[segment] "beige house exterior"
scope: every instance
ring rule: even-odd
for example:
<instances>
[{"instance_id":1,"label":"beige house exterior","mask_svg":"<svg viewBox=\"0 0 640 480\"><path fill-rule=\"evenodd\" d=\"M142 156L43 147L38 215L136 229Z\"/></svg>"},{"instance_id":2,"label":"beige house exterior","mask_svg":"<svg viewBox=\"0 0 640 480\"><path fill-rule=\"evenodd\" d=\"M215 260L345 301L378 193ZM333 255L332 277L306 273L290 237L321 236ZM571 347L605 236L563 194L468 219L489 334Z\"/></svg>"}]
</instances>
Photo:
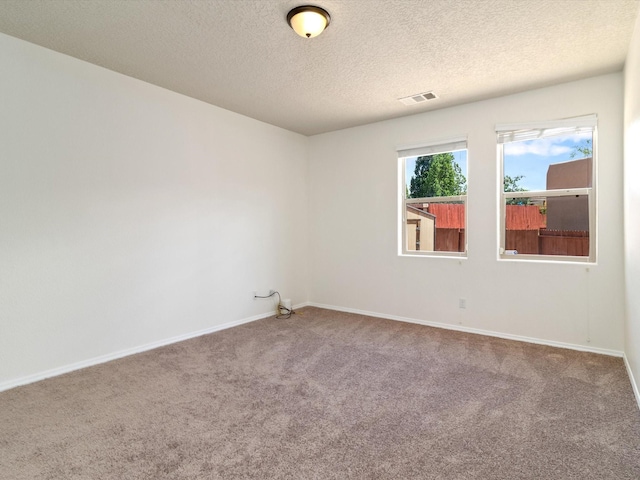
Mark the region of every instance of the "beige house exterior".
<instances>
[{"instance_id":1,"label":"beige house exterior","mask_svg":"<svg viewBox=\"0 0 640 480\"><path fill-rule=\"evenodd\" d=\"M407 250L412 251L434 251L435 245L435 215L429 213L413 206L407 205L406 218L406 232Z\"/></svg>"}]
</instances>

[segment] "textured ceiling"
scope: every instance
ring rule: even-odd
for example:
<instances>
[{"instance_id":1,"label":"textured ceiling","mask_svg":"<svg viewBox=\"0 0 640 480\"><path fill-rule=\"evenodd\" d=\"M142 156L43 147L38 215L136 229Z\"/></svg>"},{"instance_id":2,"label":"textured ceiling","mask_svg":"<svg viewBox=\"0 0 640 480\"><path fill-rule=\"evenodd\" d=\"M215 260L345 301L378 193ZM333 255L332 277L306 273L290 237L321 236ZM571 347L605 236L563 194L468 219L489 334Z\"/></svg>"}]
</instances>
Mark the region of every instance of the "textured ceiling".
<instances>
[{"instance_id":1,"label":"textured ceiling","mask_svg":"<svg viewBox=\"0 0 640 480\"><path fill-rule=\"evenodd\" d=\"M333 21L324 34L311 40L298 37L285 22L287 12L307 0L0 0L0 32L2 32L289 130L310 135L458 104L622 69L639 6L639 0L324 0L312 1L330 12ZM405 106L396 99L432 89L441 97L424 105Z\"/></svg>"}]
</instances>

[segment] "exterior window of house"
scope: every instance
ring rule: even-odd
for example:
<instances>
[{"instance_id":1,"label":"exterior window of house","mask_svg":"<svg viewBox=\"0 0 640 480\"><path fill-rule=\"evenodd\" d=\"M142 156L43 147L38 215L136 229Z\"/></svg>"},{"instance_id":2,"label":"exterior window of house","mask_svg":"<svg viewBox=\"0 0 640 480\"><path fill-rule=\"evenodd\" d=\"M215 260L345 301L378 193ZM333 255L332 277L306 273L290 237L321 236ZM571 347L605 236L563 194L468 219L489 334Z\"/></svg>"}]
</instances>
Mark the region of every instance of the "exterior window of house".
<instances>
[{"instance_id":1,"label":"exterior window of house","mask_svg":"<svg viewBox=\"0 0 640 480\"><path fill-rule=\"evenodd\" d=\"M500 189L500 235L499 256L504 259L526 259L595 262L596 256L595 174L596 170L596 132L597 116L592 115L563 120L519 125L497 125L497 134L501 176Z\"/></svg>"},{"instance_id":2,"label":"exterior window of house","mask_svg":"<svg viewBox=\"0 0 640 480\"><path fill-rule=\"evenodd\" d=\"M467 247L466 239L467 167L467 143L465 137L435 144L402 148L398 149L399 165L400 212L399 253L406 255L454 256L466 256Z\"/></svg>"}]
</instances>

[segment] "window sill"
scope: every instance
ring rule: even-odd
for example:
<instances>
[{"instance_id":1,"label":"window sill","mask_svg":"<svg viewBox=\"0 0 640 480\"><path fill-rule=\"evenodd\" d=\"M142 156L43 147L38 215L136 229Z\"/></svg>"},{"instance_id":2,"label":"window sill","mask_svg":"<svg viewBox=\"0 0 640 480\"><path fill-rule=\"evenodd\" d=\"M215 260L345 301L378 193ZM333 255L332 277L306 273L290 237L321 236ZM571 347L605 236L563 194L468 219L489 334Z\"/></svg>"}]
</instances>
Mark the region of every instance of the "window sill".
<instances>
[{"instance_id":1,"label":"window sill","mask_svg":"<svg viewBox=\"0 0 640 480\"><path fill-rule=\"evenodd\" d=\"M597 265L597 261L593 260L588 257L551 256L545 255L529 255L525 254L509 255L500 254L497 261L516 262L536 263L553 264L576 265L591 265L589 266Z\"/></svg>"},{"instance_id":2,"label":"window sill","mask_svg":"<svg viewBox=\"0 0 640 480\"><path fill-rule=\"evenodd\" d=\"M398 256L400 257L423 258L438 258L460 260L467 259L467 253L445 252L426 252L422 253L399 253Z\"/></svg>"}]
</instances>

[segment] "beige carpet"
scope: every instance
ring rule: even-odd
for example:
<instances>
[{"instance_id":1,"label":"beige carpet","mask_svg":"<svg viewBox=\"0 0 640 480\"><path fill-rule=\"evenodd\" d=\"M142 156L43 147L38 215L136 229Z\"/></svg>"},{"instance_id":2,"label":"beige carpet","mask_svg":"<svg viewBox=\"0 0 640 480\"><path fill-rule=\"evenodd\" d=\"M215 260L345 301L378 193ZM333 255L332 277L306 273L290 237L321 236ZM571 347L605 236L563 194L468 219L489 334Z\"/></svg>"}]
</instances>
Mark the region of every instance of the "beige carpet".
<instances>
[{"instance_id":1,"label":"beige carpet","mask_svg":"<svg viewBox=\"0 0 640 480\"><path fill-rule=\"evenodd\" d=\"M0 479L349 479L640 479L640 417L622 359L534 345L307 307L289 320L263 320L0 393Z\"/></svg>"}]
</instances>

